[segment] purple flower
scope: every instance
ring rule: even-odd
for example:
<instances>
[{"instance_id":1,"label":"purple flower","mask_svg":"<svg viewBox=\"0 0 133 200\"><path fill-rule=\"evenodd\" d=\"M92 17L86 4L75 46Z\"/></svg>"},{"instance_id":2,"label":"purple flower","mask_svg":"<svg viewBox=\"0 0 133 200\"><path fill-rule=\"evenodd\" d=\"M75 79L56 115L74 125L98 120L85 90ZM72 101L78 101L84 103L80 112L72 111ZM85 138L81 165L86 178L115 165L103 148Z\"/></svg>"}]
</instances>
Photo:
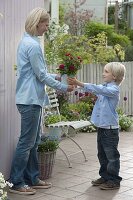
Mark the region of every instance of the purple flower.
<instances>
[{"instance_id":1,"label":"purple flower","mask_svg":"<svg viewBox=\"0 0 133 200\"><path fill-rule=\"evenodd\" d=\"M78 91L75 91L75 95L78 95Z\"/></svg>"},{"instance_id":2,"label":"purple flower","mask_svg":"<svg viewBox=\"0 0 133 200\"><path fill-rule=\"evenodd\" d=\"M89 93L87 92L85 92L85 96L88 96Z\"/></svg>"},{"instance_id":3,"label":"purple flower","mask_svg":"<svg viewBox=\"0 0 133 200\"><path fill-rule=\"evenodd\" d=\"M124 97L124 101L127 101L127 97Z\"/></svg>"},{"instance_id":4,"label":"purple flower","mask_svg":"<svg viewBox=\"0 0 133 200\"><path fill-rule=\"evenodd\" d=\"M79 95L79 97L82 97L83 95L84 94L80 92Z\"/></svg>"}]
</instances>

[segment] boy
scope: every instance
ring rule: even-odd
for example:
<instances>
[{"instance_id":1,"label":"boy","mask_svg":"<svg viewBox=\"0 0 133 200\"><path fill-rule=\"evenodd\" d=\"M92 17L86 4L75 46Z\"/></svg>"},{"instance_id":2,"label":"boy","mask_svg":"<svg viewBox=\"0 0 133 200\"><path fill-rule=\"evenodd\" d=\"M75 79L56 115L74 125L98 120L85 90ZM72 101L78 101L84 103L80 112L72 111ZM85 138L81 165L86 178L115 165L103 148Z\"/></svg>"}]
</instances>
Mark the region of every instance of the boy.
<instances>
[{"instance_id":1,"label":"boy","mask_svg":"<svg viewBox=\"0 0 133 200\"><path fill-rule=\"evenodd\" d=\"M118 150L119 134L119 122L118 115L116 111L120 96L119 86L125 77L126 70L124 65L120 63L116 62L112 62L105 65L103 73L103 79L106 84L97 85L89 83L84 83L79 81L75 78L68 78L69 84L77 85L78 86L83 87L85 91L92 92L98 96L98 98L96 102L92 112L91 121L97 128L98 133L97 138L98 160L99 158L100 168L99 173L100 177L99 179L92 181L92 185L97 186L101 189L105 190L109 190L118 189L120 186L120 181L123 179L119 176L120 164L120 159L119 161L120 155Z\"/></svg>"}]
</instances>

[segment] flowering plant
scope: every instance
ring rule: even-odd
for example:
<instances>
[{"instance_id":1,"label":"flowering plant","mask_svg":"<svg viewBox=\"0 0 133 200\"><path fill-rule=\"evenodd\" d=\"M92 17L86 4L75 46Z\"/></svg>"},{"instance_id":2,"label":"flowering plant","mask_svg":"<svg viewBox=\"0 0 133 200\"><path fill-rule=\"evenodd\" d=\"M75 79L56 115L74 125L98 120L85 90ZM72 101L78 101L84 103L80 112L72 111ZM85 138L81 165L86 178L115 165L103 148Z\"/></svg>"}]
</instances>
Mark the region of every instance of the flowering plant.
<instances>
[{"instance_id":1,"label":"flowering plant","mask_svg":"<svg viewBox=\"0 0 133 200\"><path fill-rule=\"evenodd\" d=\"M6 200L7 198L7 193L8 192L4 191L4 189L8 184L10 188L11 186L12 188L12 184L4 180L4 177L2 173L0 171L0 200Z\"/></svg>"},{"instance_id":2,"label":"flowering plant","mask_svg":"<svg viewBox=\"0 0 133 200\"><path fill-rule=\"evenodd\" d=\"M45 34L47 40L51 41L55 40L56 37L60 35L63 35L68 34L69 26L67 24L63 24L61 27L56 21L57 20L52 20L54 21L50 21L49 29L48 30Z\"/></svg>"},{"instance_id":3,"label":"flowering plant","mask_svg":"<svg viewBox=\"0 0 133 200\"><path fill-rule=\"evenodd\" d=\"M60 73L61 74L65 74L75 76L78 70L81 69L82 60L80 56L76 56L69 53L67 53L63 56L62 61L63 59L63 63L59 65L59 68L57 69Z\"/></svg>"}]
</instances>

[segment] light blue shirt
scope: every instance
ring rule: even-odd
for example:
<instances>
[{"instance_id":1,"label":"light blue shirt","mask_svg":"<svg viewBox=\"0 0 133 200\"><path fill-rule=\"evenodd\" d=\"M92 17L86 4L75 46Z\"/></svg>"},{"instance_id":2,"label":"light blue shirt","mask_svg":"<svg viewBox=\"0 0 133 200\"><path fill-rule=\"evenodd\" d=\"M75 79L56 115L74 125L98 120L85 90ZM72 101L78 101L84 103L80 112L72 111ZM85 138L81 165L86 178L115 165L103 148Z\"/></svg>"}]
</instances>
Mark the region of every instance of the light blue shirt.
<instances>
[{"instance_id":1,"label":"light blue shirt","mask_svg":"<svg viewBox=\"0 0 133 200\"><path fill-rule=\"evenodd\" d=\"M119 122L118 115L116 111L116 107L117 108L120 96L119 86L114 82L110 82L112 83L108 83L107 86L100 84L102 85L98 85L87 83L85 83L84 86L85 91L91 92L97 95L98 98L94 106L91 118L91 122L97 127L104 128L106 128L110 126L115 126L115 128L118 128L119 126Z\"/></svg>"},{"instance_id":2,"label":"light blue shirt","mask_svg":"<svg viewBox=\"0 0 133 200\"><path fill-rule=\"evenodd\" d=\"M55 75L54 75L47 73L47 67L46 62L43 56L42 49L41 49L38 37L33 36L33 37L27 33L25 33L18 47L17 54L17 78L16 95L16 104L23 104L27 105L34 104L42 106L48 103L47 100L47 96L45 90L45 84L55 89L59 90L66 91L68 86L64 84L62 84L58 81L55 80Z\"/></svg>"}]
</instances>

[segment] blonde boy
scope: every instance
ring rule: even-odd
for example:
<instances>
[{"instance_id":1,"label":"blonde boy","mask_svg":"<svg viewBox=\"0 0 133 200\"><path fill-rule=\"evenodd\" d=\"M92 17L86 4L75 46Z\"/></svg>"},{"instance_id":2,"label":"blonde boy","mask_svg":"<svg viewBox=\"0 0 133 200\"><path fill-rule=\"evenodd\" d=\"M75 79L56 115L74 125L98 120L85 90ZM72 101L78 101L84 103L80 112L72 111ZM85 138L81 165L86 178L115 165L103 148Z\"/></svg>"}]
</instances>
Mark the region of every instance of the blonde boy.
<instances>
[{"instance_id":1,"label":"blonde boy","mask_svg":"<svg viewBox=\"0 0 133 200\"><path fill-rule=\"evenodd\" d=\"M103 73L103 79L105 84L96 85L89 83L84 83L79 81L75 78L68 78L69 84L77 85L84 88L85 91L90 92L96 94L98 98L95 104L92 114L91 118L91 122L97 127L97 141L98 157L100 165L100 169L99 172L100 178L96 180L92 181L92 185L97 186L101 189L105 190L109 190L118 189L120 186L120 181L123 179L119 176L120 164L120 155L118 150L119 134L119 122L118 115L116 110L120 97L120 93L119 86L125 77L126 70L124 65L120 63L116 62L112 62L105 65Z\"/></svg>"}]
</instances>

